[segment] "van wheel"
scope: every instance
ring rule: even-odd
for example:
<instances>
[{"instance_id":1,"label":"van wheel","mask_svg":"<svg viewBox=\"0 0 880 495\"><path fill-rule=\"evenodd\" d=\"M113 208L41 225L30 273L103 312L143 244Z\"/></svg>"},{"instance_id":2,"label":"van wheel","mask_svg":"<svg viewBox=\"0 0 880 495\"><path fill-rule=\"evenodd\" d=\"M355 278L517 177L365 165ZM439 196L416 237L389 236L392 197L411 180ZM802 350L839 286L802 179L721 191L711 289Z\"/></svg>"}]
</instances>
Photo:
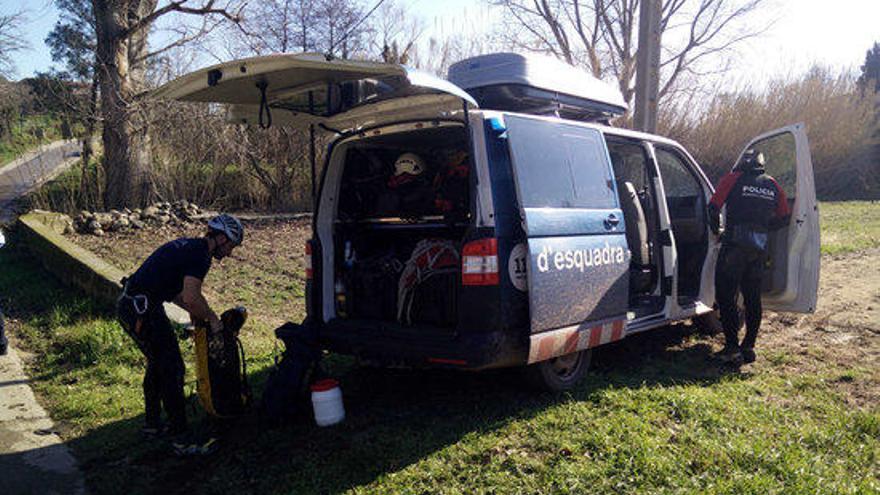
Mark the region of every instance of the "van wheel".
<instances>
[{"instance_id":1,"label":"van wheel","mask_svg":"<svg viewBox=\"0 0 880 495\"><path fill-rule=\"evenodd\" d=\"M586 374L591 362L592 350L588 349L558 357L527 366L525 370L528 381L535 387L542 390L554 392L559 392L572 389L581 378Z\"/></svg>"}]
</instances>

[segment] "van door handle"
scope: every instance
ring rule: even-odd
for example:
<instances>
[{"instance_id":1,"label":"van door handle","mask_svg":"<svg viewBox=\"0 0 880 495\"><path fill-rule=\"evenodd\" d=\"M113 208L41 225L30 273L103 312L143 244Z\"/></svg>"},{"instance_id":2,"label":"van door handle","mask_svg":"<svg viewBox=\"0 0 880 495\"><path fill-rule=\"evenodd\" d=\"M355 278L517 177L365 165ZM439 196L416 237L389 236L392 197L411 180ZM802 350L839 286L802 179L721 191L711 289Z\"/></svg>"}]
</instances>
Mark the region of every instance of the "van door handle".
<instances>
[{"instance_id":1,"label":"van door handle","mask_svg":"<svg viewBox=\"0 0 880 495\"><path fill-rule=\"evenodd\" d=\"M608 216L605 220L605 224L606 228L611 228L615 227L619 224L620 220L614 213L608 215Z\"/></svg>"}]
</instances>

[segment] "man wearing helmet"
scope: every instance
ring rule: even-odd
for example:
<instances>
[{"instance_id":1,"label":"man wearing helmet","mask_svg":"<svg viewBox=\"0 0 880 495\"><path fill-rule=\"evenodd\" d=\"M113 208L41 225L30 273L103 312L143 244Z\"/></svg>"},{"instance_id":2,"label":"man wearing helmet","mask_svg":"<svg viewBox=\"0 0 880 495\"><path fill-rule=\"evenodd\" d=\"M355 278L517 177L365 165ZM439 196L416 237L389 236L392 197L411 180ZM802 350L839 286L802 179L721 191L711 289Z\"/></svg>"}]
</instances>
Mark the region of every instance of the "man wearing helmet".
<instances>
[{"instance_id":1,"label":"man wearing helmet","mask_svg":"<svg viewBox=\"0 0 880 495\"><path fill-rule=\"evenodd\" d=\"M206 321L212 332L220 332L222 323L202 294L202 283L211 266L212 259L220 260L231 254L234 249L242 243L244 231L241 222L233 216L222 214L209 221L207 234L200 238L180 238L162 245L146 259L137 271L124 281L124 290L117 303L117 315L124 329L134 340L146 357L147 365L143 385L145 408L145 425L142 432L153 436L163 430L160 415L163 406L168 419L168 432L177 435L184 433L187 428L183 388L184 366L172 326L163 308L163 302L174 302L189 312L192 321Z\"/></svg>"},{"instance_id":2,"label":"man wearing helmet","mask_svg":"<svg viewBox=\"0 0 880 495\"><path fill-rule=\"evenodd\" d=\"M753 150L747 150L734 170L722 178L709 204L709 224L714 234L719 234L721 209L726 205L725 228L721 238L722 245L717 262L715 277L716 295L725 336L725 348L718 354L722 361L736 364L753 362L755 358L754 347L762 318L761 297L762 273L767 260L768 232L785 226L791 214L785 193L773 178L764 171L764 155ZM736 302L737 289L742 293L745 309L746 333L742 342L738 342L739 319Z\"/></svg>"}]
</instances>

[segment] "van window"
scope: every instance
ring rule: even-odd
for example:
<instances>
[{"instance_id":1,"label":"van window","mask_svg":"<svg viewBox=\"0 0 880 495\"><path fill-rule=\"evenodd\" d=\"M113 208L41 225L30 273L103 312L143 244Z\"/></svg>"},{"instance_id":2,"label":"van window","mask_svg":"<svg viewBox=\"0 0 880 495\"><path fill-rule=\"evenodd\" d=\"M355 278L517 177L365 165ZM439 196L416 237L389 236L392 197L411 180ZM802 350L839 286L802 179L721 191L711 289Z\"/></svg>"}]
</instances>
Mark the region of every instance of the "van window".
<instances>
[{"instance_id":1,"label":"van window","mask_svg":"<svg viewBox=\"0 0 880 495\"><path fill-rule=\"evenodd\" d=\"M648 164L644 149L641 144L637 144L628 142L614 142L608 141L609 152L615 175L617 182L629 182L633 184L634 188L638 191L644 190L648 183L647 172Z\"/></svg>"},{"instance_id":2,"label":"van window","mask_svg":"<svg viewBox=\"0 0 880 495\"><path fill-rule=\"evenodd\" d=\"M675 153L661 148L656 148L656 155L667 198L671 198L694 197L702 195L702 191L696 179L683 162Z\"/></svg>"},{"instance_id":3,"label":"van window","mask_svg":"<svg viewBox=\"0 0 880 495\"><path fill-rule=\"evenodd\" d=\"M752 148L759 152L763 153L766 162L765 169L768 174L774 177L789 199L794 199L796 192L796 147L794 134L786 132L763 139L753 144Z\"/></svg>"},{"instance_id":4,"label":"van window","mask_svg":"<svg viewBox=\"0 0 880 495\"><path fill-rule=\"evenodd\" d=\"M524 207L583 208L605 209L617 207L610 165L601 134L596 130L572 125L527 119L518 119L527 139L518 139L511 142L517 176Z\"/></svg>"}]
</instances>

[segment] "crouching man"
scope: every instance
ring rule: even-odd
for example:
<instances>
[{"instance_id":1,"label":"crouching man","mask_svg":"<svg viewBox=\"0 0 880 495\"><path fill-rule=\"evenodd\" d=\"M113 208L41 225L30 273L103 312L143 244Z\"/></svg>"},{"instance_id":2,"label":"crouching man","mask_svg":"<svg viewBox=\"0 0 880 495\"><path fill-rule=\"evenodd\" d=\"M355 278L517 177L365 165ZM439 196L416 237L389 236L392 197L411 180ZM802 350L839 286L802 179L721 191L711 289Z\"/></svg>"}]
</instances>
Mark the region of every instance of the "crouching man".
<instances>
[{"instance_id":1,"label":"crouching man","mask_svg":"<svg viewBox=\"0 0 880 495\"><path fill-rule=\"evenodd\" d=\"M208 221L208 230L203 238L181 238L164 244L149 256L135 273L124 282L124 290L117 303L117 314L122 326L146 357L146 370L143 383L145 410L145 425L142 431L146 436L157 436L162 433L172 434L176 440L173 444L177 454L192 454L206 451L184 435L187 431L184 391L184 364L173 328L163 308L163 302L174 302L189 312L192 321L206 321L212 332L220 332L223 326L217 315L210 307L202 293L202 283L210 268L213 259L222 260L242 243L244 231L241 222L233 216L222 214ZM168 422L167 426L163 426L160 411L164 408Z\"/></svg>"}]
</instances>

